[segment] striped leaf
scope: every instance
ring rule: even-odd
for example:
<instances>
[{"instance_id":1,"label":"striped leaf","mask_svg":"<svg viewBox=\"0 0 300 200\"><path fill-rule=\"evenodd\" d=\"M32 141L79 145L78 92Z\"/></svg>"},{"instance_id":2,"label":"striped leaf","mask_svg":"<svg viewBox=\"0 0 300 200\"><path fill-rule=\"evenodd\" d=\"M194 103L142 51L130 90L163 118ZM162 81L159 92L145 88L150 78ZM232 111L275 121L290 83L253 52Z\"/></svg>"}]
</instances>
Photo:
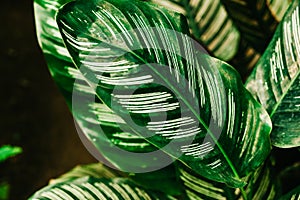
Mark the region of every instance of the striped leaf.
<instances>
[{"instance_id":1,"label":"striped leaf","mask_svg":"<svg viewBox=\"0 0 300 200\"><path fill-rule=\"evenodd\" d=\"M155 3L163 6L171 10L174 10L181 13L185 15L189 23L189 27L193 36L205 46L215 56L225 61L231 60L236 54L238 50L239 46L240 38L240 34L225 10L223 5L221 4L219 0L208 1L206 0L150 0Z\"/></svg>"},{"instance_id":2,"label":"striped leaf","mask_svg":"<svg viewBox=\"0 0 300 200\"><path fill-rule=\"evenodd\" d=\"M158 169L157 165L163 160L171 160L164 156L159 159L153 158L148 161L144 159L136 158L125 159L110 146L115 146L121 149L132 152L142 153L155 151L157 149L139 136L133 133L123 120L119 117L99 100L96 102L86 100L90 98L94 99L94 92L87 84L85 79L74 65L68 52L63 43L55 18L57 11L61 6L70 1L66 0L36 0L34 3L35 16L38 40L42 49L52 76L62 92L73 114L81 129L84 130L85 136L91 141L100 152L110 163L105 163L115 168L128 171L133 168L139 171L143 170L147 171L151 170ZM144 185L146 188L151 186L158 190L162 190L170 194L178 194L181 192L175 174L174 166L172 165L152 173L151 172L140 174L130 173L129 178L139 185ZM51 181L51 183L55 183L77 178L84 175L87 176L110 178L108 175L116 174L114 170L97 165L79 166L70 172L57 179ZM72 92L76 93L77 97L83 101L77 109L72 109ZM154 181L158 181L163 185L155 187ZM102 161L102 158L97 157L98 153L92 154ZM106 136L101 138L101 133ZM128 176L125 172L123 175Z\"/></svg>"},{"instance_id":3,"label":"striped leaf","mask_svg":"<svg viewBox=\"0 0 300 200\"><path fill-rule=\"evenodd\" d=\"M105 179L103 178L99 179L91 177L85 177L66 182L50 185L37 192L31 197L28 199L33 200L71 200L104 200L108 199L121 200L145 200L160 199L164 200L169 199L174 199L174 198L161 193L157 193L152 191L147 191L137 186L129 180L123 178Z\"/></svg>"},{"instance_id":4,"label":"striped leaf","mask_svg":"<svg viewBox=\"0 0 300 200\"><path fill-rule=\"evenodd\" d=\"M52 76L65 98L70 109L73 113L74 118L79 122L80 128L84 130L85 135L89 140L93 142L95 146L109 162L113 164L114 167L125 170L129 168L145 166L145 161L141 164L136 160L125 160L119 156L116 156L117 152L113 151L112 144L117 147L127 151L138 152L147 152L154 151L157 149L139 136L133 133L123 120L119 117L100 100L94 101L86 101L90 98L94 99L94 91L90 88L85 79L79 71L74 65L68 51L64 45L62 38L55 20L55 16L59 8L71 0L36 0L34 3L35 18L36 22L37 36ZM76 99L82 99L80 106L76 109L72 109L72 93L76 93L77 97ZM99 132L106 136L105 139L99 140ZM155 166L155 162L151 160L152 163L148 162L148 165Z\"/></svg>"},{"instance_id":5,"label":"striped leaf","mask_svg":"<svg viewBox=\"0 0 300 200\"><path fill-rule=\"evenodd\" d=\"M300 145L300 61L300 34L299 1L295 0L289 9L280 25L277 29L275 34L270 44L262 57L259 61L255 69L246 84L246 87L256 96L259 101L266 109L270 115L274 126L271 136L273 145L284 148L292 147L296 147Z\"/></svg>"},{"instance_id":6,"label":"striped leaf","mask_svg":"<svg viewBox=\"0 0 300 200\"><path fill-rule=\"evenodd\" d=\"M242 77L247 77L259 59L260 55L240 33L233 21L229 16L220 0L209 1L205 0L150 0L155 3L164 6L170 10L174 10L185 15L187 19L191 33L195 39L205 46L209 50L211 54L220 59L228 62L238 70Z\"/></svg>"},{"instance_id":7,"label":"striped leaf","mask_svg":"<svg viewBox=\"0 0 300 200\"><path fill-rule=\"evenodd\" d=\"M109 179L121 176L121 172L114 170L104 166L103 164L99 163L92 163L94 164L83 165L79 165L75 167L66 173L62 175L57 178L53 179L50 180L50 184L56 184L60 183L69 182L73 180L87 176L89 176L95 178L104 178Z\"/></svg>"},{"instance_id":8,"label":"striped leaf","mask_svg":"<svg viewBox=\"0 0 300 200\"><path fill-rule=\"evenodd\" d=\"M59 11L57 20L66 45L76 65L96 94L93 100L99 98L116 113L139 135L147 139L150 143L188 166L196 172L209 179L226 183L234 187L240 187L245 184L242 177L246 176L261 165L269 154L270 148L269 134L270 130L270 121L267 114L244 87L236 71L228 65L198 51L185 34L178 34L185 28L177 23L180 16L154 5L138 1L118 0L93 0L88 2L84 1L78 1L67 4ZM95 135L94 140L102 140ZM93 131L92 128L85 131Z\"/></svg>"},{"instance_id":9,"label":"striped leaf","mask_svg":"<svg viewBox=\"0 0 300 200\"><path fill-rule=\"evenodd\" d=\"M274 171L271 167L271 163L267 161L264 165L248 176L246 180L249 183L241 189L239 188L231 188L221 183L213 182L202 177L194 173L185 166L181 165L179 167L180 178L184 187L186 194L189 199L197 200L198 199L212 200L213 199L217 200L234 199L269 199L267 200L275 199L279 196L279 192L277 190L276 182L274 177Z\"/></svg>"},{"instance_id":10,"label":"striped leaf","mask_svg":"<svg viewBox=\"0 0 300 200\"><path fill-rule=\"evenodd\" d=\"M77 166L71 170L57 178L49 180L51 185L61 183L69 182L79 178L85 177L87 176L99 179L102 178L108 179L112 179L118 177L125 177L132 182L138 186L144 188L148 190L157 191L170 195L181 195L183 192L175 171L174 166L175 165L171 165L159 170L154 172L142 173L130 173L130 174L115 170L105 166L101 163L92 163L94 164L82 165Z\"/></svg>"}]
</instances>

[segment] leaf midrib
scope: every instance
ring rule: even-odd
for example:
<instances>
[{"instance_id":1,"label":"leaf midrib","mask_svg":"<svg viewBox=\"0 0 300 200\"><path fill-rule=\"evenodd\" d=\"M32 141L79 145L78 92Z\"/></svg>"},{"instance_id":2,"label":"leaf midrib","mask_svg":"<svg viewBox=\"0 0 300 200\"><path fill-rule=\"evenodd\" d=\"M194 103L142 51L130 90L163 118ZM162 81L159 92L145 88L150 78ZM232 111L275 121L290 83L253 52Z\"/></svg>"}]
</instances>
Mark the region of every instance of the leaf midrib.
<instances>
[{"instance_id":1,"label":"leaf midrib","mask_svg":"<svg viewBox=\"0 0 300 200\"><path fill-rule=\"evenodd\" d=\"M141 57L134 52L132 50L130 53L135 57L142 62L147 66L158 76L171 88L173 89L174 93L175 93L180 97L186 105L199 121L207 131L210 136L217 146L227 162L233 173L235 177L239 180L241 180L241 179L236 169L231 161L227 155L227 154L221 145L215 137L214 135L206 124L197 113L196 111L184 97L186 95L184 95L179 91L161 74ZM102 41L102 43L104 43L114 48L119 49L123 51L128 51L128 49L124 49L113 44ZM84 76L85 80L89 84L91 88L93 88L93 84ZM103 99L98 95L98 93L94 91L95 95L101 100ZM132 131L137 132L135 133L139 134L138 132L132 129ZM76 68L80 71L76 63ZM240 188L242 192L243 194L243 188ZM169 156L171 154L167 152L166 152ZM153 145L157 146L158 145L150 143ZM100 39L96 38L94 39L98 40ZM118 10L122 12L120 9ZM132 24L128 22L130 25ZM139 11L143 12L142 10ZM115 24L114 22L111 23Z\"/></svg>"}]
</instances>

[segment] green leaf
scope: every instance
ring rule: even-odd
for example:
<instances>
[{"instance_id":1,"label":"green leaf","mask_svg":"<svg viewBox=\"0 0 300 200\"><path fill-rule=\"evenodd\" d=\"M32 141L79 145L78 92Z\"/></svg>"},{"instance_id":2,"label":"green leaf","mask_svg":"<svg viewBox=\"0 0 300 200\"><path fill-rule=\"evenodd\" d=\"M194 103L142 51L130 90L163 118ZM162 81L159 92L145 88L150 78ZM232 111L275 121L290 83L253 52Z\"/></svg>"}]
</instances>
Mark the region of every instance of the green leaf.
<instances>
[{"instance_id":1,"label":"green leaf","mask_svg":"<svg viewBox=\"0 0 300 200\"><path fill-rule=\"evenodd\" d=\"M121 175L122 175L122 173L118 171L114 170L104 166L102 163L92 163L94 164L83 165L79 165L74 168L66 173L62 175L57 178L53 179L50 180L50 184L56 184L74 180L82 177L89 176L95 178L104 178L108 179L117 177Z\"/></svg>"},{"instance_id":2,"label":"green leaf","mask_svg":"<svg viewBox=\"0 0 300 200\"><path fill-rule=\"evenodd\" d=\"M56 11L68 0L36 0L34 4L38 40L45 56L50 72L56 83L59 87L66 100L68 105L80 127L88 138L110 163L107 164L123 170L134 167L155 166L157 161L149 160L148 165L143 161L142 163L136 159L124 159L117 154L120 154L113 149L112 144L126 151L139 152L146 152L155 151L156 148L143 139L132 132L130 127L110 109L106 106L100 100L96 102L92 101L87 101L85 99L94 98L94 91L90 88L85 79L79 71L74 65L68 52L64 45L55 20ZM72 109L72 93L75 92L79 99L83 99L86 102L81 102L80 108ZM108 138L99 140L100 132ZM171 159L164 157L160 159Z\"/></svg>"},{"instance_id":3,"label":"green leaf","mask_svg":"<svg viewBox=\"0 0 300 200\"><path fill-rule=\"evenodd\" d=\"M278 191L278 187L274 177L274 170L273 170L270 162L266 160L266 163L248 176L245 180L249 183L245 186L244 186L242 191L238 188L231 188L221 183L211 181L204 178L196 174L190 170L186 166L180 165L178 166L180 174L180 178L184 187L186 193L189 198L194 200L201 199L214 199L218 200L225 199L276 199L279 195Z\"/></svg>"},{"instance_id":4,"label":"green leaf","mask_svg":"<svg viewBox=\"0 0 300 200\"><path fill-rule=\"evenodd\" d=\"M224 7L219 0L209 1L201 0L203 1L183 0L150 0L155 3L163 6L171 10L174 10L181 13L185 15L189 23L189 27L193 36L205 46L206 46L211 53L215 56L222 60L227 61L233 58L236 54L238 50L239 46L240 38L240 34L236 27L228 16L227 12L225 11Z\"/></svg>"},{"instance_id":5,"label":"green leaf","mask_svg":"<svg viewBox=\"0 0 300 200\"><path fill-rule=\"evenodd\" d=\"M129 174L128 178L138 185L139 185L148 190L153 190L162 192L167 194L174 195L178 196L183 194L183 189L180 183L179 179L175 170L175 165L170 165L162 169L156 171L145 173L133 173Z\"/></svg>"},{"instance_id":6,"label":"green leaf","mask_svg":"<svg viewBox=\"0 0 300 200\"><path fill-rule=\"evenodd\" d=\"M220 0L209 1L201 0L197 1L191 0L150 0L153 2L163 6L171 10L175 10L185 15L189 23L189 27L194 38L202 44L216 57L224 61L228 61L236 68L243 78L248 76L260 57L260 54L254 49L240 32L224 8L224 7Z\"/></svg>"},{"instance_id":7,"label":"green leaf","mask_svg":"<svg viewBox=\"0 0 300 200\"><path fill-rule=\"evenodd\" d=\"M143 173L129 173L129 174L119 171L107 167L101 163L92 163L94 164L82 165L77 166L71 170L55 179L51 179L50 182L51 185L61 183L73 181L73 180L87 176L99 179L100 178L110 179L118 177L126 177L135 184L148 190L159 191L171 195L182 195L182 188L181 188L175 172L174 165L166 166L168 167L153 172Z\"/></svg>"},{"instance_id":8,"label":"green leaf","mask_svg":"<svg viewBox=\"0 0 300 200\"><path fill-rule=\"evenodd\" d=\"M279 200L296 200L300 198L300 184L299 186L295 188L291 191L281 197Z\"/></svg>"},{"instance_id":9,"label":"green leaf","mask_svg":"<svg viewBox=\"0 0 300 200\"><path fill-rule=\"evenodd\" d=\"M76 65L88 82L92 90L96 90L96 98L100 99L124 120L136 134L146 138L149 142L185 164L204 177L236 187L240 187L245 184L242 178L260 166L269 154L270 148L269 133L271 129L270 121L266 112L252 97L248 91L244 88L240 78L235 70L221 61L198 52L184 34L175 34L171 31L183 32L182 27L178 22L178 16L163 9L143 2L123 0L119 1L113 0L106 1L94 0L89 2L83 1L77 1L66 4L58 14L58 24L66 45ZM155 30L149 28L155 26Z\"/></svg>"},{"instance_id":10,"label":"green leaf","mask_svg":"<svg viewBox=\"0 0 300 200\"><path fill-rule=\"evenodd\" d=\"M158 199L175 199L170 196L164 194L151 191L147 191L142 188L138 187L133 183L129 180L123 178L105 179L103 178L99 179L91 177L85 177L74 180L60 183L48 186L35 193L30 199L39 200L49 199L62 200L67 199L80 200L87 199L91 200L102 199L139 199L143 200Z\"/></svg>"},{"instance_id":11,"label":"green leaf","mask_svg":"<svg viewBox=\"0 0 300 200\"><path fill-rule=\"evenodd\" d=\"M9 145L5 145L5 146L0 147L0 162L2 162L6 160L7 158L12 157L21 153L22 151L23 150L19 147L14 147Z\"/></svg>"},{"instance_id":12,"label":"green leaf","mask_svg":"<svg viewBox=\"0 0 300 200\"><path fill-rule=\"evenodd\" d=\"M73 0L34 0L34 9L36 29L39 44L45 54L49 53L63 60L71 61L69 54L65 48L55 20L56 13L61 6L66 3Z\"/></svg>"},{"instance_id":13,"label":"green leaf","mask_svg":"<svg viewBox=\"0 0 300 200\"><path fill-rule=\"evenodd\" d=\"M273 1L265 0L242 0L238 1L234 0L220 0L225 6L229 16L230 16L240 31L243 38L260 53L264 51L272 37L275 31L276 27L282 18L290 3L290 0L271 0Z\"/></svg>"},{"instance_id":14,"label":"green leaf","mask_svg":"<svg viewBox=\"0 0 300 200\"><path fill-rule=\"evenodd\" d=\"M1 182L0 185L0 200L7 200L9 196L9 192L10 186L9 184L5 182Z\"/></svg>"},{"instance_id":15,"label":"green leaf","mask_svg":"<svg viewBox=\"0 0 300 200\"><path fill-rule=\"evenodd\" d=\"M300 25L299 10L299 1L293 1L283 20L278 27L272 40L253 72L247 81L246 86L266 109L270 115L273 123L273 130L271 136L272 144L275 146L285 148L300 146L300 137L299 133L300 129L300 75L300 44L299 29Z\"/></svg>"}]
</instances>

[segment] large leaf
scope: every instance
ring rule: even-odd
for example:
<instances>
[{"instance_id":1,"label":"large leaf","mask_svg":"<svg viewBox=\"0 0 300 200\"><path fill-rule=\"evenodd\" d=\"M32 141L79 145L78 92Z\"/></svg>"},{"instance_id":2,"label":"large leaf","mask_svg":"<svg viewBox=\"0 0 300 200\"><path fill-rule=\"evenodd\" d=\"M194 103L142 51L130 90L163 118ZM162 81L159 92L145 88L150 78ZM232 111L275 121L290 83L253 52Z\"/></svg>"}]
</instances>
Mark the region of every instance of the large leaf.
<instances>
[{"instance_id":1,"label":"large leaf","mask_svg":"<svg viewBox=\"0 0 300 200\"><path fill-rule=\"evenodd\" d=\"M74 118L79 122L80 128L84 130L86 136L90 139L100 152L110 163L105 162L101 157L99 158L98 153L92 152L95 157L112 167L127 171L133 168L135 169L140 168L145 171L149 171L160 168L161 166L156 167L160 160L156 158L154 160L150 156L150 161L133 158L125 159L120 155L119 151L115 151L111 146L115 146L127 151L141 153L154 151L157 149L140 137L134 134L121 118L115 115L107 106L103 105L101 101L86 101L89 98L94 98L94 91L89 88L84 78L72 63L68 52L64 45L56 23L54 18L59 7L69 1L63 0L36 0L34 4L38 40L42 49L52 76L65 97L70 108L72 107L72 99L71 92L76 91L78 98L86 100L80 104L80 108L72 110ZM178 184L174 168L172 165L152 173L151 172L140 174L131 172L129 178L133 180L136 184L144 186L148 188L153 187L158 190L162 190L170 194L179 194L181 191ZM107 178L116 171L112 171L98 164L96 165L80 166L59 178L51 181L51 183L55 183L73 179L86 175L92 176L98 178L103 177ZM106 137L99 139L101 135L100 131ZM157 181L163 185L152 184ZM160 159L171 160L163 157Z\"/></svg>"},{"instance_id":2,"label":"large leaf","mask_svg":"<svg viewBox=\"0 0 300 200\"><path fill-rule=\"evenodd\" d=\"M31 197L28 199L37 200L48 200L46 199L61 200L69 199L76 200L86 200L84 199L93 200L99 200L112 199L116 200L139 199L143 200L160 199L174 199L174 198L165 194L160 193L151 191L147 191L137 186L129 180L122 178L107 179L103 178L99 179L91 177L85 177L74 180L50 185L44 188L37 192Z\"/></svg>"},{"instance_id":3,"label":"large leaf","mask_svg":"<svg viewBox=\"0 0 300 200\"><path fill-rule=\"evenodd\" d=\"M277 184L274 177L274 170L272 170L272 166L270 161L267 161L265 164L249 175L246 179L248 183L245 187L236 189L234 188L230 188L224 184L211 181L204 178L194 173L183 165L179 166L180 177L185 190L186 194L189 198L194 200L199 199L213 199L217 200L226 199L269 199L267 200L276 199L280 195Z\"/></svg>"},{"instance_id":4,"label":"large leaf","mask_svg":"<svg viewBox=\"0 0 300 200\"><path fill-rule=\"evenodd\" d=\"M77 1L66 4L58 14L58 23L66 45L76 65L89 83L92 89L96 91L96 99L99 98L125 121L137 134L146 138L149 142L183 163L203 176L216 181L223 182L235 187L239 187L245 184L242 178L261 165L269 153L270 149L269 133L271 129L270 121L267 114L244 87L236 71L221 61L200 53L185 34L175 34L174 31L182 31L182 27L175 20L178 16L163 9L143 2L123 0L119 1L113 0L106 1L100 0L87 1Z\"/></svg>"},{"instance_id":5,"label":"large leaf","mask_svg":"<svg viewBox=\"0 0 300 200\"><path fill-rule=\"evenodd\" d=\"M241 34L258 52L263 52L269 43L272 37L278 23L282 18L289 5L289 0L237 0L220 0L224 4L229 15L237 26L241 32Z\"/></svg>"},{"instance_id":6,"label":"large leaf","mask_svg":"<svg viewBox=\"0 0 300 200\"><path fill-rule=\"evenodd\" d=\"M66 100L71 110L72 104L72 92L76 91L77 99L84 99L84 100L77 109L72 109L73 115L79 124L80 128L84 130L85 136L92 141L95 146L110 163L106 163L113 167L128 171L132 168L136 168L155 167L160 160L155 161L151 159L147 163L145 159L142 163L134 159L124 159L118 155L118 153L110 146L114 145L126 151L143 152L155 151L156 148L140 137L133 133L131 130L121 118L115 115L113 111L103 104L100 100L96 102L92 101L86 101L86 99L94 98L94 91L90 88L85 79L74 65L68 52L64 45L55 20L57 9L70 0L36 0L34 5L37 33L38 39L52 76L59 87ZM94 156L103 161L97 152L92 152ZM105 139L99 140L99 136L101 133L106 135ZM160 159L171 159L164 157Z\"/></svg>"},{"instance_id":7,"label":"large leaf","mask_svg":"<svg viewBox=\"0 0 300 200\"><path fill-rule=\"evenodd\" d=\"M222 60L228 61L234 57L238 51L240 39L240 34L230 18L228 17L227 13L222 5L219 0L210 1L202 0L150 0L155 3L163 6L171 10L175 10L185 15L189 23L189 27L194 37L204 45L205 45L212 54Z\"/></svg>"},{"instance_id":8,"label":"large leaf","mask_svg":"<svg viewBox=\"0 0 300 200\"><path fill-rule=\"evenodd\" d=\"M255 69L246 84L247 87L257 98L270 114L274 126L271 136L273 145L284 148L291 147L295 147L300 145L300 89L300 29L299 6L299 1L295 0L287 12L283 20L280 24L271 42L266 51L258 63Z\"/></svg>"}]
</instances>

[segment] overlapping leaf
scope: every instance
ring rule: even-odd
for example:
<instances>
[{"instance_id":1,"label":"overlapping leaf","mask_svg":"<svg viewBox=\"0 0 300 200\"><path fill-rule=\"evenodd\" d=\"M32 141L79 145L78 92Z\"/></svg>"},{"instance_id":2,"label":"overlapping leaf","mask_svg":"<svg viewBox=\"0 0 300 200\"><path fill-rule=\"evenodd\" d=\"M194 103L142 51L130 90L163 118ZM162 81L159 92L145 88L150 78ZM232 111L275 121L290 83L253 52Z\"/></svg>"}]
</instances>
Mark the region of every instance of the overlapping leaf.
<instances>
[{"instance_id":1,"label":"overlapping leaf","mask_svg":"<svg viewBox=\"0 0 300 200\"><path fill-rule=\"evenodd\" d=\"M189 23L189 27L194 37L204 45L211 51L213 55L223 60L227 61L233 58L236 54L238 50L239 46L240 38L240 34L225 10L223 5L217 0L211 1L201 0L150 0L155 3L163 6L171 10L175 10L185 15Z\"/></svg>"},{"instance_id":2,"label":"overlapping leaf","mask_svg":"<svg viewBox=\"0 0 300 200\"><path fill-rule=\"evenodd\" d=\"M48 66L52 76L62 92L70 108L72 107L72 93L76 93L77 99L84 99L76 109L72 109L73 115L79 124L79 127L84 130L85 136L92 141L96 147L102 154L105 158L119 168L125 170L132 166L141 167L146 165L146 160L142 164L134 160L128 160L124 159L118 155L118 152L113 151L112 144L124 150L142 153L143 152L155 151L156 148L143 139L132 132L131 130L121 118L115 115L113 111L106 106L100 101L86 101L90 98L94 98L94 91L90 88L85 79L72 62L69 54L63 43L55 18L56 13L62 5L71 1L65 0L36 0L34 4L38 40L45 56ZM105 134L106 137L99 140L100 133ZM155 162L152 161L152 166L155 166ZM151 163L148 162L148 168Z\"/></svg>"},{"instance_id":3,"label":"overlapping leaf","mask_svg":"<svg viewBox=\"0 0 300 200\"><path fill-rule=\"evenodd\" d=\"M101 178L99 179L91 177L84 177L77 179L61 183L50 185L37 192L31 197L28 199L35 200L41 200L48 199L63 200L67 199L78 200L82 200L87 199L92 200L119 199L139 199L143 200L160 199L174 199L174 198L165 194L151 191L147 191L139 187L133 183L129 180L124 178L119 178L109 179Z\"/></svg>"},{"instance_id":4,"label":"overlapping leaf","mask_svg":"<svg viewBox=\"0 0 300 200\"><path fill-rule=\"evenodd\" d=\"M177 34L173 31L183 32L183 27L177 23L180 16L158 7L143 2L123 0L93 0L88 2L84 1L70 2L58 14L58 23L66 45L76 65L89 84L96 92L96 98L100 99L116 113L138 134L146 138L149 142L180 161L205 177L237 187L244 185L242 178L254 170L263 163L270 150L270 143L268 137L270 130L270 122L266 113L261 107L244 88L236 71L221 61L198 52L186 34Z\"/></svg>"},{"instance_id":5,"label":"overlapping leaf","mask_svg":"<svg viewBox=\"0 0 300 200\"><path fill-rule=\"evenodd\" d=\"M289 5L290 1L275 0L271 1L267 0L220 0L225 6L229 16L233 19L234 23L236 24L245 40L249 42L257 51L261 53L264 51L272 37L276 27L282 18Z\"/></svg>"},{"instance_id":6,"label":"overlapping leaf","mask_svg":"<svg viewBox=\"0 0 300 200\"><path fill-rule=\"evenodd\" d=\"M154 172L144 173L131 173L129 174L119 171L107 167L101 163L92 163L94 164L83 165L79 165L74 168L73 169L57 178L49 180L51 185L60 183L64 183L76 180L76 179L88 176L99 179L103 178L108 179L113 179L119 177L126 178L131 181L138 186L149 190L161 192L170 195L175 195L177 196L183 194L182 189L174 169L174 165L171 165L162 169L158 170Z\"/></svg>"},{"instance_id":7,"label":"overlapping leaf","mask_svg":"<svg viewBox=\"0 0 300 200\"><path fill-rule=\"evenodd\" d=\"M181 180L185 190L186 194L189 198L194 200L199 199L214 199L216 200L227 199L276 199L280 195L277 187L277 183L274 177L274 170L272 170L271 162L266 160L266 163L254 172L249 175L246 179L248 183L245 187L241 188L231 188L221 183L213 182L202 177L194 173L183 165L178 165Z\"/></svg>"},{"instance_id":8,"label":"overlapping leaf","mask_svg":"<svg viewBox=\"0 0 300 200\"><path fill-rule=\"evenodd\" d=\"M257 98L270 114L274 128L271 135L273 145L280 147L295 147L300 145L300 26L299 1L294 1L277 30L270 44L262 57L259 61L255 69L246 84L246 86Z\"/></svg>"},{"instance_id":9,"label":"overlapping leaf","mask_svg":"<svg viewBox=\"0 0 300 200\"><path fill-rule=\"evenodd\" d=\"M153 2L163 6L171 10L175 10L185 15L189 23L189 27L194 38L203 44L213 55L222 60L230 62L238 71L243 77L247 77L259 59L260 55L249 43L244 37L242 37L238 29L226 12L222 3L218 0L213 1L199 0L150 0Z\"/></svg>"}]
</instances>

